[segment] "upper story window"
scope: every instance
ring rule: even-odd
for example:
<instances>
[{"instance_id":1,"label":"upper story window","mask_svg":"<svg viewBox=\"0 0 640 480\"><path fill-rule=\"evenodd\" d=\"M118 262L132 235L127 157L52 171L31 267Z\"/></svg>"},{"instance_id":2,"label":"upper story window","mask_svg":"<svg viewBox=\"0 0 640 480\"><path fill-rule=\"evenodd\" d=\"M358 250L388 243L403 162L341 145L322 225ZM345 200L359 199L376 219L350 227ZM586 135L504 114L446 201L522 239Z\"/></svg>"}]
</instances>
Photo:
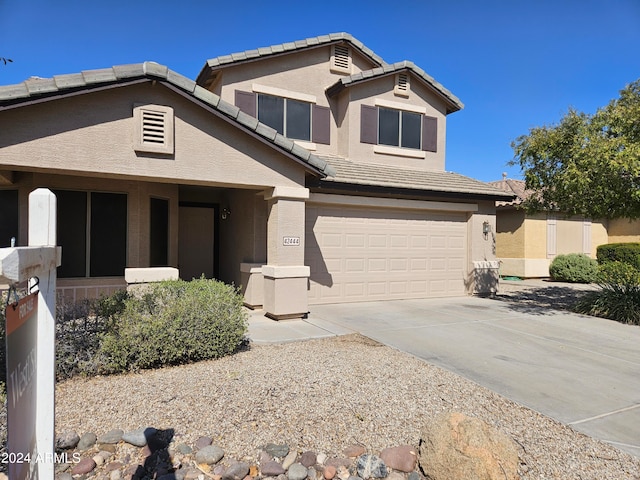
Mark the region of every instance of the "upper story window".
<instances>
[{"instance_id":1,"label":"upper story window","mask_svg":"<svg viewBox=\"0 0 640 480\"><path fill-rule=\"evenodd\" d=\"M378 143L383 145L396 146L406 148L421 149L421 144L422 116L417 113L396 110L385 108L378 108Z\"/></svg>"},{"instance_id":2,"label":"upper story window","mask_svg":"<svg viewBox=\"0 0 640 480\"><path fill-rule=\"evenodd\" d=\"M273 128L281 134L292 139L311 141L311 134L312 112L310 103L288 98L279 97L263 94L257 94L257 117L259 121Z\"/></svg>"},{"instance_id":3,"label":"upper story window","mask_svg":"<svg viewBox=\"0 0 640 480\"><path fill-rule=\"evenodd\" d=\"M425 115L417 108L402 110L381 105L375 106L361 105L361 118L360 141L364 143L432 152L437 152L437 118Z\"/></svg>"},{"instance_id":4,"label":"upper story window","mask_svg":"<svg viewBox=\"0 0 640 480\"><path fill-rule=\"evenodd\" d=\"M256 118L261 122L287 137L296 140L324 144L330 144L330 123L331 117L330 108L315 104L315 96L292 92L277 88L253 85L254 92L235 90L235 105L243 112Z\"/></svg>"}]
</instances>

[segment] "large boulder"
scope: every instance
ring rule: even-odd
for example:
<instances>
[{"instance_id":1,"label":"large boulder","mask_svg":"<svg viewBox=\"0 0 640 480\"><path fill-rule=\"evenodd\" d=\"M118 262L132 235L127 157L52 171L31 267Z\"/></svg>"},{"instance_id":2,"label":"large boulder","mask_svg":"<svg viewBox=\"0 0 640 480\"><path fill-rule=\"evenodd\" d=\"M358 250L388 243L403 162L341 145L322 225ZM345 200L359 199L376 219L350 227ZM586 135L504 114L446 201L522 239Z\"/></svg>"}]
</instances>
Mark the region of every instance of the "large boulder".
<instances>
[{"instance_id":1,"label":"large boulder","mask_svg":"<svg viewBox=\"0 0 640 480\"><path fill-rule=\"evenodd\" d=\"M513 440L501 432L481 420L455 412L436 416L422 431L419 449L419 466L429 480L515 480L520 479L517 472L519 463L518 448Z\"/></svg>"}]
</instances>

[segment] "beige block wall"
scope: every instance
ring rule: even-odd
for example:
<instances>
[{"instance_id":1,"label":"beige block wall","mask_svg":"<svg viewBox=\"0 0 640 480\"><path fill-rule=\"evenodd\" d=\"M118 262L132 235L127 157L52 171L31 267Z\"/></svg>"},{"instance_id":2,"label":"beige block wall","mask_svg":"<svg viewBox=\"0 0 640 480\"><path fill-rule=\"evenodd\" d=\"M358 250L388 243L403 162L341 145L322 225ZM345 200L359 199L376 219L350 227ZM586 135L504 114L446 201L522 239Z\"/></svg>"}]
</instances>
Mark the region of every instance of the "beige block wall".
<instances>
[{"instance_id":1,"label":"beige block wall","mask_svg":"<svg viewBox=\"0 0 640 480\"><path fill-rule=\"evenodd\" d=\"M598 221L592 221L591 234L592 235L591 242L591 257L595 259L597 254L597 247L600 245L609 243L608 226L608 221L602 220ZM638 226L639 228L638 233L640 234L640 223ZM640 242L640 235L638 237Z\"/></svg>"},{"instance_id":2,"label":"beige block wall","mask_svg":"<svg viewBox=\"0 0 640 480\"><path fill-rule=\"evenodd\" d=\"M264 187L276 185L304 185L305 169L278 152L160 84L145 83L140 85L112 89L0 112L0 122L2 126L0 167L7 170L28 170L34 168L55 173L72 172L79 175L111 177L126 177L149 181L206 185ZM134 120L133 107L137 103L173 106L175 113L175 155L166 155L136 153L133 149Z\"/></svg>"},{"instance_id":3,"label":"beige block wall","mask_svg":"<svg viewBox=\"0 0 640 480\"><path fill-rule=\"evenodd\" d=\"M628 219L617 219L609 221L608 238L608 242L604 243L617 243L636 242L640 242L640 220L629 221Z\"/></svg>"}]
</instances>

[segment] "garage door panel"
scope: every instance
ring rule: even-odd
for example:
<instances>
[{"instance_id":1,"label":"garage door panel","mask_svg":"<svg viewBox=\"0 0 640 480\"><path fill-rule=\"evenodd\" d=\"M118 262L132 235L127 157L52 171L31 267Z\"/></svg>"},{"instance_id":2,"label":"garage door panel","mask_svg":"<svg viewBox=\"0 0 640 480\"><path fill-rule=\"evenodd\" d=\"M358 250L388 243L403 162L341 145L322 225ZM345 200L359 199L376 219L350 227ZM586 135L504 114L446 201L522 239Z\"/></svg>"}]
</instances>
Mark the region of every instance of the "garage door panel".
<instances>
[{"instance_id":1,"label":"garage door panel","mask_svg":"<svg viewBox=\"0 0 640 480\"><path fill-rule=\"evenodd\" d=\"M307 220L306 263L311 269L309 296L310 304L427 297L464 294L463 272L466 264L466 215L426 212L323 206L313 205L307 209Z\"/></svg>"}]
</instances>

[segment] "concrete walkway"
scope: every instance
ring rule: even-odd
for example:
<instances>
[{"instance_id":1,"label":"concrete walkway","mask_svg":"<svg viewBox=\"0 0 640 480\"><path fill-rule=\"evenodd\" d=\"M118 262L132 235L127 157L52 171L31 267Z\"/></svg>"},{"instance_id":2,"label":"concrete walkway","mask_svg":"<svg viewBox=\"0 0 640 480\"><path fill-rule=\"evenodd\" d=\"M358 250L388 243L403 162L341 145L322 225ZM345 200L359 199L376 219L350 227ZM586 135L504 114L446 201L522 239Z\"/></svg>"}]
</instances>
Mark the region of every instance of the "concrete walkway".
<instances>
[{"instance_id":1,"label":"concrete walkway","mask_svg":"<svg viewBox=\"0 0 640 480\"><path fill-rule=\"evenodd\" d=\"M327 337L357 332L467 378L508 398L571 426L579 431L609 443L640 458L640 327L620 324L612 321L547 309L521 309L518 304L474 297L459 297L443 299L411 300L313 306L308 319L277 322L265 318L259 311L252 314L248 334L254 343L274 343Z\"/></svg>"}]
</instances>

